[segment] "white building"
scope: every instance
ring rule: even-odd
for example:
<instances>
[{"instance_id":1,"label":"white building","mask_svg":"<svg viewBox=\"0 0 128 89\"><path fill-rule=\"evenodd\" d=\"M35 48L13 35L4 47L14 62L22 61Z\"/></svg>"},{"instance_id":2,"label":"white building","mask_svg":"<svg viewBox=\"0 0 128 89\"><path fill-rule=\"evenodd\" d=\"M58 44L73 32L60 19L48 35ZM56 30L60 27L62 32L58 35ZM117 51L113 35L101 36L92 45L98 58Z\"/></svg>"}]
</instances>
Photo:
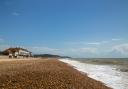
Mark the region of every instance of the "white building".
<instances>
[{"instance_id":1,"label":"white building","mask_svg":"<svg viewBox=\"0 0 128 89\"><path fill-rule=\"evenodd\" d=\"M10 58L13 58L22 57L20 56L25 57L30 57L31 56L31 52L26 49L20 48L8 48L10 49L6 49L4 52L8 55L9 55Z\"/></svg>"}]
</instances>

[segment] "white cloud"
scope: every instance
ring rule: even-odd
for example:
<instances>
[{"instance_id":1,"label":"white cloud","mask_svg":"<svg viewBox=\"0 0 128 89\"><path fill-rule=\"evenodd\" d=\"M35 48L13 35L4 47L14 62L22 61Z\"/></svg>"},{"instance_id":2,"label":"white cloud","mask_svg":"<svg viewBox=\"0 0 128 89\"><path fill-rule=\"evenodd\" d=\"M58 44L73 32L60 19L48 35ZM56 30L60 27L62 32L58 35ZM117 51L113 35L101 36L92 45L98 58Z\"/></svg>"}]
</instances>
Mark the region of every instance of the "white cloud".
<instances>
[{"instance_id":1,"label":"white cloud","mask_svg":"<svg viewBox=\"0 0 128 89\"><path fill-rule=\"evenodd\" d=\"M87 44L84 42L66 42L63 44L70 45L76 45Z\"/></svg>"},{"instance_id":2,"label":"white cloud","mask_svg":"<svg viewBox=\"0 0 128 89\"><path fill-rule=\"evenodd\" d=\"M32 51L34 54L54 54L66 56L77 57L81 57L85 56L88 57L86 56L91 55L92 56L97 54L97 48L93 48L89 47L91 48L86 47L80 48L64 48L60 49L45 47L28 47L28 50Z\"/></svg>"},{"instance_id":3,"label":"white cloud","mask_svg":"<svg viewBox=\"0 0 128 89\"><path fill-rule=\"evenodd\" d=\"M108 43L110 42L108 41L102 41L101 43L103 44Z\"/></svg>"},{"instance_id":4,"label":"white cloud","mask_svg":"<svg viewBox=\"0 0 128 89\"><path fill-rule=\"evenodd\" d=\"M19 16L21 14L17 12L13 12L12 15L17 16Z\"/></svg>"},{"instance_id":5,"label":"white cloud","mask_svg":"<svg viewBox=\"0 0 128 89\"><path fill-rule=\"evenodd\" d=\"M70 50L73 52L75 52L82 53L80 52L85 53L96 53L97 52L97 48L89 48L86 47L82 48L76 48Z\"/></svg>"},{"instance_id":6,"label":"white cloud","mask_svg":"<svg viewBox=\"0 0 128 89\"><path fill-rule=\"evenodd\" d=\"M34 53L54 53L52 54L56 53L55 54L59 52L59 49L57 49L46 47L28 47L28 49L32 51Z\"/></svg>"},{"instance_id":7,"label":"white cloud","mask_svg":"<svg viewBox=\"0 0 128 89\"><path fill-rule=\"evenodd\" d=\"M97 41L91 42L82 41L78 42L66 42L66 44L71 45L101 45L106 44L111 42L118 41L122 40L123 39L115 38L110 39L112 40L106 41L105 40L96 42Z\"/></svg>"},{"instance_id":8,"label":"white cloud","mask_svg":"<svg viewBox=\"0 0 128 89\"><path fill-rule=\"evenodd\" d=\"M93 42L89 43L86 44L90 45L100 45L102 43L100 42Z\"/></svg>"},{"instance_id":9,"label":"white cloud","mask_svg":"<svg viewBox=\"0 0 128 89\"><path fill-rule=\"evenodd\" d=\"M109 43L109 41L105 41L93 42L88 42L82 41L84 42L66 42L67 45L100 45L104 44Z\"/></svg>"},{"instance_id":10,"label":"white cloud","mask_svg":"<svg viewBox=\"0 0 128 89\"><path fill-rule=\"evenodd\" d=\"M97 42L90 42L85 44L92 45L100 45L105 44L110 42L108 41L101 41Z\"/></svg>"},{"instance_id":11,"label":"white cloud","mask_svg":"<svg viewBox=\"0 0 128 89\"><path fill-rule=\"evenodd\" d=\"M122 44L114 46L112 49L114 51L119 52L124 55L128 55L128 43L124 44Z\"/></svg>"}]
</instances>

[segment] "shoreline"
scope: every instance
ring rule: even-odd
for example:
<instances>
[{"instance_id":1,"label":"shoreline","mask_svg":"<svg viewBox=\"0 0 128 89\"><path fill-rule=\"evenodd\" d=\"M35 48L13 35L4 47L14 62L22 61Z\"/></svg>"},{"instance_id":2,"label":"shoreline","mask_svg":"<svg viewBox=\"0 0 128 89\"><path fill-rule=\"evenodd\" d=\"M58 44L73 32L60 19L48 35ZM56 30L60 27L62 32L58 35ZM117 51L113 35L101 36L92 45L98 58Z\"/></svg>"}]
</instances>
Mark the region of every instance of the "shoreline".
<instances>
[{"instance_id":1,"label":"shoreline","mask_svg":"<svg viewBox=\"0 0 128 89\"><path fill-rule=\"evenodd\" d=\"M66 63L60 61L54 58L55 59L49 59L45 58L47 59L25 59L25 62L24 59L19 61L18 59L14 61L0 61L0 88L9 89L7 88L17 89L21 88L22 89L59 89L96 89L112 89L106 86L102 83L89 77L84 73L84 74L79 71L75 69L71 66Z\"/></svg>"},{"instance_id":2,"label":"shoreline","mask_svg":"<svg viewBox=\"0 0 128 89\"><path fill-rule=\"evenodd\" d=\"M105 85L114 89L127 89L128 85L128 75L126 63L124 66L120 65L118 65L119 63L117 65L113 65L111 64L110 66L110 63L106 64L98 64L101 62L93 63L95 64L91 63L86 63L86 60L84 63L84 61L69 59L60 59L60 61L67 63L79 71L83 73L88 75L90 78L100 81L105 84ZM122 71L120 70L121 68L122 70Z\"/></svg>"}]
</instances>

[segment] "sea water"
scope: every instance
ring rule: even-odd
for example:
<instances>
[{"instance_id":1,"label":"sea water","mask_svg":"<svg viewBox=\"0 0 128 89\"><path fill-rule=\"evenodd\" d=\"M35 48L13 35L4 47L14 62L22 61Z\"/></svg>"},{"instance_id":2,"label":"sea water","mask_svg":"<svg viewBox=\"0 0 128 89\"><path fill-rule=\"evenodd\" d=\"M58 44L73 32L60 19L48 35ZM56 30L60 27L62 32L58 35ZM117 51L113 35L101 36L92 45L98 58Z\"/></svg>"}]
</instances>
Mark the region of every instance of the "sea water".
<instances>
[{"instance_id":1,"label":"sea water","mask_svg":"<svg viewBox=\"0 0 128 89\"><path fill-rule=\"evenodd\" d=\"M97 80L102 82L106 85L114 89L128 89L128 59L60 59L60 61L67 63L71 65L76 69L84 73L87 73L89 77L90 77Z\"/></svg>"}]
</instances>

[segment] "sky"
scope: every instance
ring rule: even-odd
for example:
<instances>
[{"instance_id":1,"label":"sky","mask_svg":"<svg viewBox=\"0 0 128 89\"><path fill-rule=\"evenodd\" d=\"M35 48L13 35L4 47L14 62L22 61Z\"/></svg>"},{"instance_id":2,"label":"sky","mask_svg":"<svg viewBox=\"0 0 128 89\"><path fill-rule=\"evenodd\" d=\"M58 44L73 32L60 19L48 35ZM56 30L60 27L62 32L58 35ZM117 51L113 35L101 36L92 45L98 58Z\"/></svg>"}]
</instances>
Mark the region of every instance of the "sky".
<instances>
[{"instance_id":1,"label":"sky","mask_svg":"<svg viewBox=\"0 0 128 89\"><path fill-rule=\"evenodd\" d=\"M3 50L9 47L21 47L26 48L33 52L35 54L39 53L42 54L48 53L61 55L75 57L128 57L128 4L128 0L0 0L0 50Z\"/></svg>"}]
</instances>

